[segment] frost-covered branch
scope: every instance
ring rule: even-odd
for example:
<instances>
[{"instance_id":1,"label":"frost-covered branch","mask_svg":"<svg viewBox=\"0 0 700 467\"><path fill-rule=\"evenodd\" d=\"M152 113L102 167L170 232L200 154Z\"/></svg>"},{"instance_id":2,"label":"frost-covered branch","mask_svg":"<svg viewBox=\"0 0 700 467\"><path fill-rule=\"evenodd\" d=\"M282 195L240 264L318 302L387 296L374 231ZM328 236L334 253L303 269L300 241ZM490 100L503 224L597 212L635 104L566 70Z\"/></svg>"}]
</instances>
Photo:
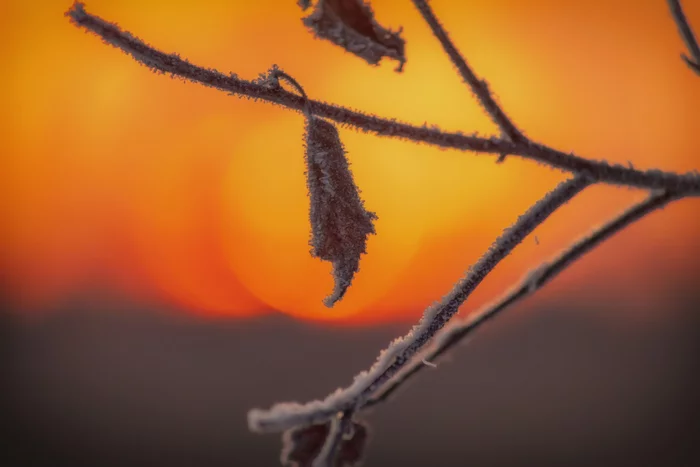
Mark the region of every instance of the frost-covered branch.
<instances>
[{"instance_id":1,"label":"frost-covered branch","mask_svg":"<svg viewBox=\"0 0 700 467\"><path fill-rule=\"evenodd\" d=\"M480 137L456 133L443 132L432 125L419 127L406 124L393 119L385 119L319 101L308 100L308 108L312 114L364 131L383 136L395 137L442 147L497 155L510 154L533 160L561 170L573 173L586 172L600 182L649 189L667 189L675 192L700 193L700 173L679 174L658 170L643 171L621 165L587 159L550 148L538 143L511 142L505 139ZM239 78L234 74L227 75L215 70L196 66L174 54L167 54L151 47L117 25L86 12L82 3L76 1L66 14L74 24L99 36L104 42L120 49L156 72L167 73L240 96L267 101L293 110L304 111L305 98L279 87L273 87Z\"/></svg>"},{"instance_id":2,"label":"frost-covered branch","mask_svg":"<svg viewBox=\"0 0 700 467\"><path fill-rule=\"evenodd\" d=\"M248 419L250 430L262 432L282 431L298 425L311 425L327 421L339 412L359 409L410 362L411 358L434 336L438 333L485 277L530 233L556 210L593 183L592 178L586 174L580 174L560 184L536 203L499 237L489 249L469 270L466 274L441 301L426 309L420 322L406 335L395 340L380 353L374 365L368 370L357 375L351 385L344 389L339 389L322 400L317 400L304 404L293 402L276 404L268 410L254 409L249 412Z\"/></svg>"},{"instance_id":3,"label":"frost-covered branch","mask_svg":"<svg viewBox=\"0 0 700 467\"><path fill-rule=\"evenodd\" d=\"M438 359L459 343L471 337L476 330L506 309L543 287L574 262L596 247L633 223L643 218L648 214L682 197L666 192L660 192L633 206L602 226L581 239L554 258L545 262L528 273L520 283L514 287L500 299L463 319L453 322L434 338L429 348L424 351L422 360L433 362ZM390 382L382 392L368 402L365 407L371 407L386 400L399 388L424 368L424 364L417 358Z\"/></svg>"}]
</instances>

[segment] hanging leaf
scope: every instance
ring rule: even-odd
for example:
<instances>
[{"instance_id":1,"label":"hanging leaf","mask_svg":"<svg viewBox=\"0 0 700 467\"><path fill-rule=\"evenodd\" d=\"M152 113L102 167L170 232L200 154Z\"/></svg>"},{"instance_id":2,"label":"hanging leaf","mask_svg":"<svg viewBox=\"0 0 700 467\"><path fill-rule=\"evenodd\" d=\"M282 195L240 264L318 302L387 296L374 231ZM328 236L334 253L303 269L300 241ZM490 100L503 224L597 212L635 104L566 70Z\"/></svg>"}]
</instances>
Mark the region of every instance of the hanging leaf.
<instances>
[{"instance_id":1,"label":"hanging leaf","mask_svg":"<svg viewBox=\"0 0 700 467\"><path fill-rule=\"evenodd\" d=\"M376 214L365 210L352 176L342 143L337 130L333 124L312 114L307 96L302 86L292 77L275 65L269 71L267 75L261 75L259 82L278 88L280 77L296 88L304 99L303 113L306 117L305 133L306 167L307 186L310 199L310 221L312 229L310 243L312 256L331 262L333 266L334 290L323 302L326 306L331 307L343 297L351 283L355 273L359 270L360 255L366 253L367 235L376 233L372 221L377 219Z\"/></svg>"},{"instance_id":2,"label":"hanging leaf","mask_svg":"<svg viewBox=\"0 0 700 467\"><path fill-rule=\"evenodd\" d=\"M311 14L303 19L303 24L312 29L317 37L328 40L374 65L378 64L382 57L387 57L400 61L396 71L401 72L405 61L405 40L400 36L402 28L395 32L384 28L376 22L371 7L362 0L319 0ZM304 10L310 6L310 0L299 0L298 3Z\"/></svg>"},{"instance_id":3,"label":"hanging leaf","mask_svg":"<svg viewBox=\"0 0 700 467\"><path fill-rule=\"evenodd\" d=\"M367 235L376 233L372 221L378 219L375 213L366 211L352 176L338 132L334 125L322 119L308 115L306 125L306 142L307 183L310 199L310 218L312 231L311 242L311 255L333 263L334 288L333 293L324 299L324 304L330 307L343 297L359 267L360 255L366 253Z\"/></svg>"},{"instance_id":4,"label":"hanging leaf","mask_svg":"<svg viewBox=\"0 0 700 467\"><path fill-rule=\"evenodd\" d=\"M289 430L283 434L282 465L294 467L311 467L314 460L320 453L330 430L330 422L327 423ZM352 435L344 439L336 457L335 466L353 466L358 464L362 459L368 435L367 429L362 423L353 421L351 431Z\"/></svg>"}]
</instances>

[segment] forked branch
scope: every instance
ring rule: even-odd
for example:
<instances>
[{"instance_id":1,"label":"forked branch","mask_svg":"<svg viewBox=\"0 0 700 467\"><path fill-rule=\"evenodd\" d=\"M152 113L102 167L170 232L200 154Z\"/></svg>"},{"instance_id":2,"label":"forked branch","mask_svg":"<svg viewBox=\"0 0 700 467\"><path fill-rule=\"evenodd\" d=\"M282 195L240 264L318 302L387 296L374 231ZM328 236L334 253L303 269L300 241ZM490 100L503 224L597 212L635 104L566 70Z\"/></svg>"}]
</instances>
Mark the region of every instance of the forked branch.
<instances>
[{"instance_id":1,"label":"forked branch","mask_svg":"<svg viewBox=\"0 0 700 467\"><path fill-rule=\"evenodd\" d=\"M473 332L511 306L545 286L570 265L583 256L630 225L642 219L652 212L659 209L680 198L669 192L660 192L635 205L577 242L553 259L542 264L526 275L523 280L500 299L463 319L456 321L445 327L441 333L434 338L430 347L422 355L422 359L417 358L390 382L380 394L368 401L365 407L371 407L385 401L399 388L425 367L422 360L434 362L458 344L471 336Z\"/></svg>"},{"instance_id":2,"label":"forked branch","mask_svg":"<svg viewBox=\"0 0 700 467\"><path fill-rule=\"evenodd\" d=\"M519 243L556 210L594 182L587 174L580 174L560 184L536 203L499 237L484 255L471 267L467 273L442 300L427 309L419 323L406 335L393 341L379 356L370 370L358 374L350 386L336 391L323 400L313 401L306 404L290 403L280 403L267 410L254 409L249 412L249 425L252 430L263 432L283 431L297 425L310 425L327 421L339 412L350 410L357 411L376 393L380 392L386 384L408 364L413 356L456 314L462 304L483 280Z\"/></svg>"},{"instance_id":3,"label":"forked branch","mask_svg":"<svg viewBox=\"0 0 700 467\"><path fill-rule=\"evenodd\" d=\"M252 410L249 414L249 422L252 429L262 431L279 431L293 426L320 423L337 410L359 410L383 400L411 376L416 373L429 361L443 353L461 339L511 304L540 288L571 263L612 235L655 209L685 195L676 191L668 190L629 210L603 228L582 240L550 264L543 265L531 272L521 286L502 300L466 322L441 330L483 278L528 234L557 208L564 204L594 180L580 171L576 178L564 183L535 205L498 239L490 251L484 256L440 303L426 310L421 321L409 334L393 342L379 357L369 372L361 373L350 387L335 392L322 401L314 401L305 405L290 403L277 404L267 411ZM466 62L457 54L449 54L456 50L445 33L441 34L441 28L425 1L413 0L416 5L429 23L452 59L460 69L460 60L467 71ZM425 352L424 359L416 355L423 345L434 338L433 351ZM541 209L544 204L551 204L552 210ZM510 248L498 248L511 243ZM479 87L473 91L479 96ZM497 116L491 116L499 124ZM532 222L532 228L524 227ZM539 221L531 222L539 217Z\"/></svg>"},{"instance_id":4,"label":"forked branch","mask_svg":"<svg viewBox=\"0 0 700 467\"><path fill-rule=\"evenodd\" d=\"M280 403L267 410L251 409L248 418L250 429L257 431L279 431L331 421L325 443L314 465L333 466L345 433L357 411L381 403L430 362L442 355L502 311L541 288L572 263L615 234L655 210L683 197L700 195L700 173L679 174L657 170L640 171L633 168L585 159L532 141L521 132L496 102L486 83L478 78L452 42L426 0L412 0L462 77L501 132L502 138L485 138L441 131L433 126L418 127L358 112L344 107L307 99L263 80L250 81L194 65L176 55L158 51L117 26L87 13L81 3L76 2L66 14L74 24L98 35L107 43L119 48L156 72L168 73L237 95L266 101L305 113L309 119L313 115L382 136L396 137L446 148L500 155L499 162L508 154L533 160L572 173L572 178L560 184L535 204L504 232L443 299L426 310L420 322L406 335L393 341L379 356L372 367L356 376L352 384L331 394L324 399L306 403ZM631 208L576 243L557 257L530 272L523 281L495 303L484 308L465 320L446 325L481 282L519 243L554 212L586 188L594 183L605 183L654 190L647 200ZM677 0L668 0L672 15L692 57L682 56L689 66L700 75L700 48Z\"/></svg>"}]
</instances>

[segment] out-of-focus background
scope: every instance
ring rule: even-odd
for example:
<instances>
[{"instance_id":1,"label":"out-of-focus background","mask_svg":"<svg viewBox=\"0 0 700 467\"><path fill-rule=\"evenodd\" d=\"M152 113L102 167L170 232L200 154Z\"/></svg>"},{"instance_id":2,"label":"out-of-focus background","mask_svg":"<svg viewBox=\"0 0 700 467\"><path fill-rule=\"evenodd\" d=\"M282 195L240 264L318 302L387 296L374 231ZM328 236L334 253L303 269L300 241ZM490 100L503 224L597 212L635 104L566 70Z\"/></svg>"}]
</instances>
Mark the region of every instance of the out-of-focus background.
<instances>
[{"instance_id":1,"label":"out-of-focus background","mask_svg":"<svg viewBox=\"0 0 700 467\"><path fill-rule=\"evenodd\" d=\"M297 113L158 75L71 25L63 15L70 2L9 0L0 7L0 51L5 67L1 78L0 268L4 306L0 320L0 406L7 429L0 465L277 465L279 438L248 433L245 411L279 401L322 397L368 366L389 340L406 332L427 305L440 298L503 230L566 175L513 156L496 165L494 157L442 150L340 129L365 205L380 216L352 288L336 307L327 310L320 301L332 290L331 266L310 257L302 142L303 118ZM698 435L697 384L700 258L698 201L686 199L649 216L584 258L543 290L491 324L436 371L426 371L393 401L370 414L371 434L367 465L690 465ZM593 158L681 172L700 168L695 141L700 81L678 57L685 48L663 2L433 1L434 9L479 75L486 78L509 114L534 139ZM378 21L390 28L403 26L408 62L400 75L388 61L375 68L308 33L299 21L304 14L294 1L94 1L86 2L87 11L113 21L162 51L179 53L191 62L252 79L275 63L297 79L313 98L453 131L496 134L409 1L372 1ZM532 267L646 194L612 187L592 187L554 216L500 265L460 311L465 315L497 296ZM690 21L700 29L700 4L683 2Z\"/></svg>"}]
</instances>

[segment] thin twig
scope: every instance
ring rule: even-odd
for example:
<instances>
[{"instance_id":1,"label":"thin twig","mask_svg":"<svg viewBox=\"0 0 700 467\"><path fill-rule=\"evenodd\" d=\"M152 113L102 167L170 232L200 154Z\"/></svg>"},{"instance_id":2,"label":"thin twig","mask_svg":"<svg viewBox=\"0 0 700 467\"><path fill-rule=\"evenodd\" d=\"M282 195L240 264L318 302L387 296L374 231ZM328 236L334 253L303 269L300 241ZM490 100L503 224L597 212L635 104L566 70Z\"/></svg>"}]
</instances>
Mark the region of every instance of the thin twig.
<instances>
[{"instance_id":1,"label":"thin twig","mask_svg":"<svg viewBox=\"0 0 700 467\"><path fill-rule=\"evenodd\" d=\"M462 77L464 81L471 89L484 109L506 137L515 142L524 142L528 141L495 101L489 90L486 82L478 79L448 35L433 12L427 0L413 0L414 4L430 27L433 33L440 42L444 50Z\"/></svg>"},{"instance_id":2,"label":"thin twig","mask_svg":"<svg viewBox=\"0 0 700 467\"><path fill-rule=\"evenodd\" d=\"M303 405L296 403L279 403L268 410L252 409L248 415L249 426L252 430L261 432L282 431L297 425L309 425L324 422L339 412L350 409L358 410L376 393L409 363L411 358L434 336L438 333L474 290L493 269L503 259L530 233L556 210L593 183L592 178L585 174L580 174L560 184L536 203L496 240L486 253L471 267L467 273L440 302L426 309L420 322L406 335L393 341L379 356L370 370L359 374L351 385L344 389L339 389L323 400L316 400Z\"/></svg>"},{"instance_id":3,"label":"thin twig","mask_svg":"<svg viewBox=\"0 0 700 467\"><path fill-rule=\"evenodd\" d=\"M595 230L580 240L553 259L536 268L499 300L466 317L447 326L433 340L430 348L426 350L423 358L431 361L435 361L456 345L472 335L482 325L514 304L543 287L574 262L596 247L633 223L643 218L648 214L665 206L669 203L682 198L667 192L661 192L650 197L626 210L600 228ZM388 384L383 392L370 400L364 407L369 408L385 401L399 388L424 368L424 364L415 360Z\"/></svg>"},{"instance_id":4,"label":"thin twig","mask_svg":"<svg viewBox=\"0 0 700 467\"><path fill-rule=\"evenodd\" d=\"M686 63L696 74L700 75L700 47L683 11L682 7L679 0L668 0L669 7L673 18L678 28L679 33L692 57L692 59L681 52L681 57Z\"/></svg>"},{"instance_id":5,"label":"thin twig","mask_svg":"<svg viewBox=\"0 0 700 467\"><path fill-rule=\"evenodd\" d=\"M392 119L385 119L318 101L308 100L281 87L272 87L239 78L232 74L226 75L215 70L196 66L174 54L166 54L147 45L128 32L121 30L118 26L86 12L82 3L76 1L66 14L74 24L96 34L107 43L117 47L154 71L171 74L234 94L277 104L293 110L303 111L306 101L313 114L368 132L383 136L396 137L443 147L492 154L511 154L537 161L558 169L574 173L586 172L596 180L605 183L649 189L666 189L681 193L700 193L700 174L694 173L679 174L657 170L642 171L616 164L590 160L534 143L518 143L496 138L484 138L456 133L443 132L434 128L412 126Z\"/></svg>"}]
</instances>

